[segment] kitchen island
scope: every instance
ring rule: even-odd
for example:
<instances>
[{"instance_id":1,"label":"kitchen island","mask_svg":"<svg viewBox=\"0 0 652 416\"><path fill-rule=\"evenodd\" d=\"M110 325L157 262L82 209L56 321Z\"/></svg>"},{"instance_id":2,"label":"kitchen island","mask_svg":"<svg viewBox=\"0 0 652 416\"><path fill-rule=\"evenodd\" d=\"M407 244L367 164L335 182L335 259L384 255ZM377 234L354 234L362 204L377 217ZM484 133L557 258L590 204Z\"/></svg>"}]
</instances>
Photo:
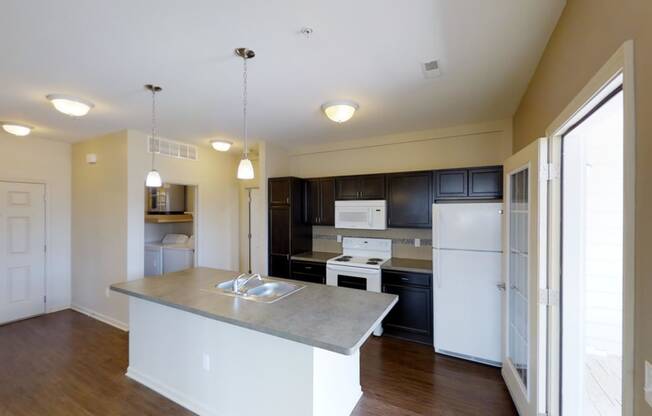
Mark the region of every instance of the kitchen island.
<instances>
[{"instance_id":1,"label":"kitchen island","mask_svg":"<svg viewBox=\"0 0 652 416\"><path fill-rule=\"evenodd\" d=\"M398 300L398 296L301 282L287 281L306 287L272 303L257 302L237 296L228 296L214 290L216 285L237 277L235 272L204 268L193 269L111 285L111 290L130 296L129 341L129 367L126 375L200 415L244 416L248 415L323 416L349 415L362 394L359 379L359 348Z\"/></svg>"}]
</instances>

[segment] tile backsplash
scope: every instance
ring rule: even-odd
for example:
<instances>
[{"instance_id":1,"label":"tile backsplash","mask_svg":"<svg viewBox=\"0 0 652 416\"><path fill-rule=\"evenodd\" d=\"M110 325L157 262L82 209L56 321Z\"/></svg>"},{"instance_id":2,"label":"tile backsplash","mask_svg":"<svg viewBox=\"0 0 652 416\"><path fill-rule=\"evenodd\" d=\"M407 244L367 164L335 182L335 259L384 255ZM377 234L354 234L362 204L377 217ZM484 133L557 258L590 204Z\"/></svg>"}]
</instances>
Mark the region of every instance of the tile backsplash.
<instances>
[{"instance_id":1,"label":"tile backsplash","mask_svg":"<svg viewBox=\"0 0 652 416\"><path fill-rule=\"evenodd\" d=\"M313 226L313 251L332 252L338 253L342 251L342 244L337 241L337 234L344 237L381 238L392 239L392 253L393 257L431 260L432 256L432 229L402 229L396 228L384 230L364 230L336 229L333 227L317 226ZM417 238L421 240L421 247L415 247L413 243Z\"/></svg>"}]
</instances>

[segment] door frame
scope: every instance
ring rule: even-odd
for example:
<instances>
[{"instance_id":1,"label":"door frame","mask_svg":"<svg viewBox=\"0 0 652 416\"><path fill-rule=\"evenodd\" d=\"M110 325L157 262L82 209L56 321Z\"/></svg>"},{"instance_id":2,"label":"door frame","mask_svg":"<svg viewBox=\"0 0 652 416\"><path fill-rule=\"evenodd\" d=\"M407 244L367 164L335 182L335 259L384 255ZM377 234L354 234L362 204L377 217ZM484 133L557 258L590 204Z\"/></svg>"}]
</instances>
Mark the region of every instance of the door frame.
<instances>
[{"instance_id":1,"label":"door frame","mask_svg":"<svg viewBox=\"0 0 652 416\"><path fill-rule=\"evenodd\" d=\"M549 139L549 158L554 167L556 174L552 175L548 185L549 202L548 277L549 288L559 291L561 287L561 180L560 169L562 158L562 136L578 121L594 108L596 104L612 91L622 75L624 113L623 158L623 338L622 416L630 416L634 415L634 325L635 303L635 187L636 159L634 45L633 40L628 40L618 49L578 94L546 129L546 135ZM548 397L550 416L560 415L561 383L561 313L560 304L550 306L548 313L548 346L549 356L548 379Z\"/></svg>"},{"instance_id":2,"label":"door frame","mask_svg":"<svg viewBox=\"0 0 652 416\"><path fill-rule=\"evenodd\" d=\"M68 308L68 306L54 310L50 310L48 307L48 291L49 287L48 270L48 247L50 246L49 233L48 234L49 222L48 191L48 181L27 179L20 179L0 177L0 182L9 183L31 184L36 185L42 185L43 187L44 198L43 217L44 222L43 224L43 228L45 247L43 261L43 277L44 291L43 314L49 313Z\"/></svg>"}]
</instances>

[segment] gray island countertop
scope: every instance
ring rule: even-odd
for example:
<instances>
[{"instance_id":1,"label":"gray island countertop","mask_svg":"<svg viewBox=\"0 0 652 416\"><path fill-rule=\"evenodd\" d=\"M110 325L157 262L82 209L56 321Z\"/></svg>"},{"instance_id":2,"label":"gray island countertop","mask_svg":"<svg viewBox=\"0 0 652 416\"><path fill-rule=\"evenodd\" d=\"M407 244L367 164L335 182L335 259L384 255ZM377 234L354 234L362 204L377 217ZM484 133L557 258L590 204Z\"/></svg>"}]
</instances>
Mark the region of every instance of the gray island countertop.
<instances>
[{"instance_id":1,"label":"gray island countertop","mask_svg":"<svg viewBox=\"0 0 652 416\"><path fill-rule=\"evenodd\" d=\"M309 283L292 281L307 287L273 303L261 303L208 291L216 284L236 277L239 273L202 267L190 269L157 277L150 277L111 285L111 290L238 326L331 351L348 355L356 352L398 300L399 296Z\"/></svg>"}]
</instances>

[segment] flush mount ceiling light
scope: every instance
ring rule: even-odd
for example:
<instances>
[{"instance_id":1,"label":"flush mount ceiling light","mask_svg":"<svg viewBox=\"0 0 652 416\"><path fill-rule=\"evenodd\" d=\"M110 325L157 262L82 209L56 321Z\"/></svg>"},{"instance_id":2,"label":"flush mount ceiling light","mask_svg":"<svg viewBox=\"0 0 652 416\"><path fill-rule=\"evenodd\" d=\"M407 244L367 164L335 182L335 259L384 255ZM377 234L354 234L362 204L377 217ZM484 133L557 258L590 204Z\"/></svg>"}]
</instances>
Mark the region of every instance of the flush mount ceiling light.
<instances>
[{"instance_id":1,"label":"flush mount ceiling light","mask_svg":"<svg viewBox=\"0 0 652 416\"><path fill-rule=\"evenodd\" d=\"M46 97L59 112L71 116L78 117L86 115L94 106L94 104L88 101L76 97L59 94L48 94Z\"/></svg>"},{"instance_id":2,"label":"flush mount ceiling light","mask_svg":"<svg viewBox=\"0 0 652 416\"><path fill-rule=\"evenodd\" d=\"M144 88L152 92L152 115L151 134L150 141L157 144L157 150L151 148L152 158L152 166L146 177L146 187L162 187L162 180L158 171L154 168L155 154L160 151L160 141L156 141L156 100L155 102L156 93L161 91L162 87L151 84L146 84Z\"/></svg>"},{"instance_id":3,"label":"flush mount ceiling light","mask_svg":"<svg viewBox=\"0 0 652 416\"><path fill-rule=\"evenodd\" d=\"M228 151L232 145L232 142L224 140L215 140L211 142L213 149L217 151L224 152Z\"/></svg>"},{"instance_id":4,"label":"flush mount ceiling light","mask_svg":"<svg viewBox=\"0 0 652 416\"><path fill-rule=\"evenodd\" d=\"M237 178L247 180L254 179L254 171L252 163L248 157L247 134L248 134L247 127L247 61L255 56L255 51L245 48L235 48L235 54L243 59L243 118L244 148L243 155L238 167L237 174Z\"/></svg>"},{"instance_id":5,"label":"flush mount ceiling light","mask_svg":"<svg viewBox=\"0 0 652 416\"><path fill-rule=\"evenodd\" d=\"M331 101L323 104L321 108L329 119L333 121L338 123L342 123L347 121L352 118L355 112L359 107L359 105L353 101L343 100L339 100L337 101Z\"/></svg>"},{"instance_id":6,"label":"flush mount ceiling light","mask_svg":"<svg viewBox=\"0 0 652 416\"><path fill-rule=\"evenodd\" d=\"M13 135L18 136L26 136L30 134L33 128L30 126L9 122L1 122L3 129L7 132Z\"/></svg>"}]
</instances>

